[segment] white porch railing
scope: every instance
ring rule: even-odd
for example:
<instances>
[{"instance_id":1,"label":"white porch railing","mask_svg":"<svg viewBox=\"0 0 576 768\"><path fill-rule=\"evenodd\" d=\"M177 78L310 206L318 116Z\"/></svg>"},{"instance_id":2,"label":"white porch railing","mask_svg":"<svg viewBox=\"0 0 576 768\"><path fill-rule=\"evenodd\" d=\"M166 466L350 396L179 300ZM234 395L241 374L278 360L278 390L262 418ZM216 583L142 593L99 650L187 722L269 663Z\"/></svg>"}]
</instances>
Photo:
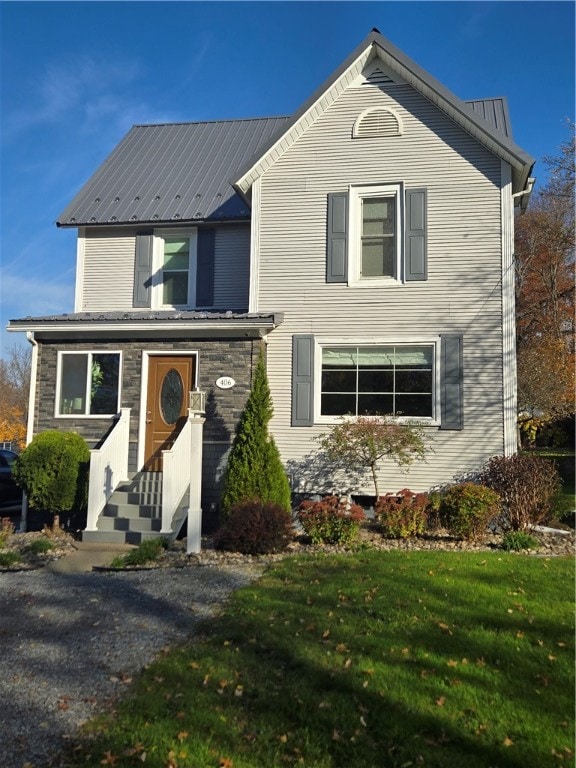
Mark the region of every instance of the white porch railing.
<instances>
[{"instance_id":1,"label":"white porch railing","mask_svg":"<svg viewBox=\"0 0 576 768\"><path fill-rule=\"evenodd\" d=\"M191 451L191 422L189 416L184 426L173 444L171 449L162 451L162 521L161 534L166 535L171 535L173 518L190 483Z\"/></svg>"},{"instance_id":2,"label":"white porch railing","mask_svg":"<svg viewBox=\"0 0 576 768\"><path fill-rule=\"evenodd\" d=\"M90 451L90 464L87 520L86 531L96 531L98 519L108 500L119 483L128 479L128 457L130 408L122 408L117 422L101 447Z\"/></svg>"},{"instance_id":3,"label":"white porch railing","mask_svg":"<svg viewBox=\"0 0 576 768\"><path fill-rule=\"evenodd\" d=\"M174 535L173 524L174 516L180 507L185 507L188 519L187 552L199 552L201 537L201 510L200 505L202 462L202 442L204 419L198 412L190 411L187 421L170 450L162 451L163 476L162 481L162 523L161 534L166 535ZM183 498L188 492L188 499Z\"/></svg>"}]
</instances>

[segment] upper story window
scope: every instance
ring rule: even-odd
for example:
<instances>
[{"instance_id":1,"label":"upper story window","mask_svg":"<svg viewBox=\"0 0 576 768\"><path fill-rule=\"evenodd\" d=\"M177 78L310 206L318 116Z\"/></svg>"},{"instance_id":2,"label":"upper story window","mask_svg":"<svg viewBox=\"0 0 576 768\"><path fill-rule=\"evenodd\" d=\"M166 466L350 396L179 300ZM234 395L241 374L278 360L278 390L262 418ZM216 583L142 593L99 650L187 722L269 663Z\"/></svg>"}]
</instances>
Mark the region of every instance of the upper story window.
<instances>
[{"instance_id":1,"label":"upper story window","mask_svg":"<svg viewBox=\"0 0 576 768\"><path fill-rule=\"evenodd\" d=\"M376 281L400 280L400 253L401 233L400 214L401 210L400 185L375 187L356 187L351 190L350 216L349 283L354 284L366 281L372 284Z\"/></svg>"},{"instance_id":2,"label":"upper story window","mask_svg":"<svg viewBox=\"0 0 576 768\"><path fill-rule=\"evenodd\" d=\"M136 238L133 306L154 309L193 309L214 306L215 252L215 230L211 228L192 228L187 230L181 229L156 230L152 233L139 233Z\"/></svg>"},{"instance_id":3,"label":"upper story window","mask_svg":"<svg viewBox=\"0 0 576 768\"><path fill-rule=\"evenodd\" d=\"M402 183L388 185L350 186L348 191L329 193L327 202L326 283L345 283L354 288L395 286L410 282L427 280L427 189L405 189Z\"/></svg>"},{"instance_id":4,"label":"upper story window","mask_svg":"<svg viewBox=\"0 0 576 768\"><path fill-rule=\"evenodd\" d=\"M191 238L188 234L178 236L164 236L163 241L162 270L162 304L170 306L188 306L190 302L190 297L193 287L190 279L191 275L190 262Z\"/></svg>"},{"instance_id":5,"label":"upper story window","mask_svg":"<svg viewBox=\"0 0 576 768\"><path fill-rule=\"evenodd\" d=\"M396 213L397 203L395 194L374 197L360 197L360 214L361 222L360 245L361 254L359 268L360 278L385 277L394 277L396 273L397 235L397 228Z\"/></svg>"},{"instance_id":6,"label":"upper story window","mask_svg":"<svg viewBox=\"0 0 576 768\"><path fill-rule=\"evenodd\" d=\"M97 352L60 352L58 359L56 416L111 416L117 414L119 410L120 372L120 352Z\"/></svg>"},{"instance_id":7,"label":"upper story window","mask_svg":"<svg viewBox=\"0 0 576 768\"><path fill-rule=\"evenodd\" d=\"M155 233L155 245L152 290L152 308L159 308L193 308L196 304L196 265L197 233L195 229L188 232L180 231L164 232L160 231Z\"/></svg>"}]
</instances>

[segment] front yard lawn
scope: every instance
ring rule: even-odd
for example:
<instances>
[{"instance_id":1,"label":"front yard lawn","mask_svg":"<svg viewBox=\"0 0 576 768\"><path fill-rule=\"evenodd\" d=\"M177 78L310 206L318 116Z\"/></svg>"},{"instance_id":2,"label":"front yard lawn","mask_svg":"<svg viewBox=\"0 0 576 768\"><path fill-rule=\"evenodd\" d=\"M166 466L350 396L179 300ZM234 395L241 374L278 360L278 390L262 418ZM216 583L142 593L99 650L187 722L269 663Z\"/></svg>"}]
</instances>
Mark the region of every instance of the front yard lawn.
<instances>
[{"instance_id":1,"label":"front yard lawn","mask_svg":"<svg viewBox=\"0 0 576 768\"><path fill-rule=\"evenodd\" d=\"M166 653L136 681L129 696L110 714L88 724L86 744L70 752L68 765L146 766L156 768L270 768L294 765L309 768L374 768L419 766L460 768L569 766L574 764L574 561L570 558L546 558L502 553L392 552L365 551L350 555L293 556L280 562L256 583L237 592L219 619L208 624L199 642Z\"/></svg>"}]
</instances>

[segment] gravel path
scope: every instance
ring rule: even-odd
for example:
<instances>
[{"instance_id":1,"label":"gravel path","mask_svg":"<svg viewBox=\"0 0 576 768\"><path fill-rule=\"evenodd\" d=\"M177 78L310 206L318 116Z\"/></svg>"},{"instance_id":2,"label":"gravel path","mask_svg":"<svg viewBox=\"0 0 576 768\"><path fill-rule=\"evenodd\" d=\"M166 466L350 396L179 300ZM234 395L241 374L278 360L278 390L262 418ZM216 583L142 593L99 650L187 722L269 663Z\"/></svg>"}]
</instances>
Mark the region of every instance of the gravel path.
<instances>
[{"instance_id":1,"label":"gravel path","mask_svg":"<svg viewBox=\"0 0 576 768\"><path fill-rule=\"evenodd\" d=\"M232 591L248 583L262 573L258 565L237 563L233 565L119 572L96 572L81 574L61 574L40 570L0 574L0 699L2 706L0 717L0 765L4 768L38 768L49 765L67 740L71 738L80 724L95 714L106 702L122 693L132 676L158 655L162 648L191 638L200 621L213 616Z\"/></svg>"}]
</instances>

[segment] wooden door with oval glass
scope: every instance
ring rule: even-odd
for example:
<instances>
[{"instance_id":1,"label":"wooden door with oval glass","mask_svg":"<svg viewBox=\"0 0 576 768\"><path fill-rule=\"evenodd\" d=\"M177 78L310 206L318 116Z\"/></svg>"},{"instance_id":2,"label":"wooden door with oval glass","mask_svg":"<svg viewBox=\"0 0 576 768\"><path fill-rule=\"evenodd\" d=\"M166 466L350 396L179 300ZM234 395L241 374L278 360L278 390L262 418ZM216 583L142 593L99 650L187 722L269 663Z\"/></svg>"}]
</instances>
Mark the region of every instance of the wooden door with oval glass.
<instances>
[{"instance_id":1,"label":"wooden door with oval glass","mask_svg":"<svg viewBox=\"0 0 576 768\"><path fill-rule=\"evenodd\" d=\"M170 449L184 425L188 414L189 401L189 392L193 389L195 357L191 356L150 356L149 361L145 441L145 452L144 469L148 471L162 471L162 451Z\"/></svg>"}]
</instances>

